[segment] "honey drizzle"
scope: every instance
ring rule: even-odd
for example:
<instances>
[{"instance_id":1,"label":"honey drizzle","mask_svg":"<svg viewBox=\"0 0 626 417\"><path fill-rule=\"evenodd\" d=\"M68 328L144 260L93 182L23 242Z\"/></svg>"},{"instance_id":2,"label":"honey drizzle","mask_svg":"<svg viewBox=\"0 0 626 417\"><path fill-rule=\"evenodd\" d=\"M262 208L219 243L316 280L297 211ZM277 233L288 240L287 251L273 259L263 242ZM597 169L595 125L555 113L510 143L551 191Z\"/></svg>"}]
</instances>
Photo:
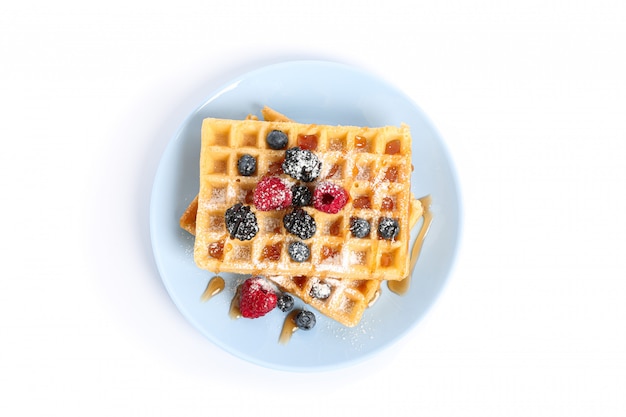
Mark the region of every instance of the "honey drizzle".
<instances>
[{"instance_id":1,"label":"honey drizzle","mask_svg":"<svg viewBox=\"0 0 626 417\"><path fill-rule=\"evenodd\" d=\"M214 276L209 282L206 288L201 297L201 302L206 302L214 296L221 292L225 288L225 283L223 278L219 276Z\"/></svg>"},{"instance_id":2,"label":"honey drizzle","mask_svg":"<svg viewBox=\"0 0 626 417\"><path fill-rule=\"evenodd\" d=\"M229 312L229 317L232 319L238 319L242 317L239 305L241 293L241 285L239 285L236 290L235 294L231 302Z\"/></svg>"},{"instance_id":3,"label":"honey drizzle","mask_svg":"<svg viewBox=\"0 0 626 417\"><path fill-rule=\"evenodd\" d=\"M293 310L286 316L279 338L279 344L286 344L290 341L291 337L295 332L298 328L295 321L295 318L299 311L297 310Z\"/></svg>"},{"instance_id":4,"label":"honey drizzle","mask_svg":"<svg viewBox=\"0 0 626 417\"><path fill-rule=\"evenodd\" d=\"M433 219L432 212L430 211L431 197L429 195L419 199L423 207L423 223L419 232L414 242L411 253L409 275L402 280L396 281L387 281L388 288L393 292L399 295L403 295L408 291L413 271L418 259L425 239Z\"/></svg>"}]
</instances>

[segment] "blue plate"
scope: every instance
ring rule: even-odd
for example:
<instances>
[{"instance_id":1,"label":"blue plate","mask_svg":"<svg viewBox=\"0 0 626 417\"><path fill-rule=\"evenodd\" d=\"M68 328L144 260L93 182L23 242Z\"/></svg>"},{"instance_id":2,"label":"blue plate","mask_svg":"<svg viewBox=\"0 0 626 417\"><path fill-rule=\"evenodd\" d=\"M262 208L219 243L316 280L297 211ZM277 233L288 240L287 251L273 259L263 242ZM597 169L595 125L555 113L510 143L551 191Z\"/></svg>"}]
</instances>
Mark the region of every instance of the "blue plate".
<instances>
[{"instance_id":1,"label":"blue plate","mask_svg":"<svg viewBox=\"0 0 626 417\"><path fill-rule=\"evenodd\" d=\"M296 371L325 370L349 365L376 354L399 339L417 324L437 297L448 278L457 249L460 229L460 206L458 188L453 166L440 137L422 112L406 95L387 83L361 70L340 64L320 61L294 61L264 67L239 77L212 94L208 100L189 116L165 150L156 175L151 199L150 222L153 251L164 285L179 310L198 330L214 343L232 354L256 364L276 369ZM207 117L242 119L249 114L257 114L261 119L260 110L265 104L299 122L306 123L374 126L409 124L414 139L412 190L417 197L431 195L433 221L414 272L409 292L401 296L391 293L385 284L379 300L366 311L360 324L353 328L347 328L319 314L316 327L309 331L297 331L288 344L279 344L278 339L285 315L277 308L262 318L233 320L229 316L229 307L236 287L243 277L230 274L222 274L227 283L225 290L205 303L200 298L213 274L196 267L193 260L193 237L178 227L179 217L196 194L199 186L198 171L201 121Z\"/></svg>"}]
</instances>

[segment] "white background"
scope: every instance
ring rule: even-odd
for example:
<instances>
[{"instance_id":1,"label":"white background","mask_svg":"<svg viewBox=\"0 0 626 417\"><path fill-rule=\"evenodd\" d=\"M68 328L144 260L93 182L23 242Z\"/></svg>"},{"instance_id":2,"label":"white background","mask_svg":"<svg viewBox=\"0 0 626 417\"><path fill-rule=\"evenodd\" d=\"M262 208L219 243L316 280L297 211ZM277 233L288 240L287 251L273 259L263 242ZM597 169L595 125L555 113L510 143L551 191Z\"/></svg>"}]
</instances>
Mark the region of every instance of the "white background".
<instances>
[{"instance_id":1,"label":"white background","mask_svg":"<svg viewBox=\"0 0 626 417\"><path fill-rule=\"evenodd\" d=\"M293 415L478 416L626 416L626 147L626 6L622 0L556 1L282 1L71 2L4 2L0 8L0 182L2 186L0 310L0 415L128 416L147 415ZM402 341L371 360L343 370L308 375L274 371L241 361L211 344L189 325L175 308L160 281L150 247L148 212L152 180L165 146L185 117L214 90L237 75L261 66L292 59L329 59L360 67L395 84L416 101L440 131L456 165L462 191L464 219L461 248L448 285L425 319Z\"/></svg>"}]
</instances>

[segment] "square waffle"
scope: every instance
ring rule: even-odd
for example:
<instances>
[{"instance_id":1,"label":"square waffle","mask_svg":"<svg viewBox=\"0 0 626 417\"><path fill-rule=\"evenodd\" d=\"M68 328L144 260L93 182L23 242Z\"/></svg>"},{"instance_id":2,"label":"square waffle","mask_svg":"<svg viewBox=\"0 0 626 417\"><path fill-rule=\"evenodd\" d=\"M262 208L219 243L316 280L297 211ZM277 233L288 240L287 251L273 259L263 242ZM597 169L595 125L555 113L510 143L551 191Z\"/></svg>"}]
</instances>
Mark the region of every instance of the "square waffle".
<instances>
[{"instance_id":1,"label":"square waffle","mask_svg":"<svg viewBox=\"0 0 626 417\"><path fill-rule=\"evenodd\" d=\"M401 280L409 274L410 204L411 138L408 126L376 128L303 124L286 121L233 120L208 118L203 121L200 163L200 188L197 205L194 258L199 267L216 273L225 272L271 276L314 276L320 278ZM315 219L317 229L313 237L304 241L311 249L311 257L305 262L294 262L287 253L288 244L298 239L285 230L282 219L289 210L259 211L252 205L252 195L257 184L265 175L278 175L291 185L297 183L280 169L286 150L273 150L266 143L266 134L275 129L283 131L288 137L287 148L307 146L322 162L321 175L307 186L313 187L322 182L331 182L344 188L349 194L348 204L336 214L328 214L309 207L303 208ZM259 231L251 240L243 241L231 238L225 226L225 211L237 203L249 205L256 216ZM394 218L399 224L399 232L392 241L378 236L377 225L382 217ZM364 238L354 238L348 229L352 217L364 218L371 223L371 233ZM240 176L236 163L243 153L254 156L257 162L256 172L251 176Z\"/></svg>"}]
</instances>

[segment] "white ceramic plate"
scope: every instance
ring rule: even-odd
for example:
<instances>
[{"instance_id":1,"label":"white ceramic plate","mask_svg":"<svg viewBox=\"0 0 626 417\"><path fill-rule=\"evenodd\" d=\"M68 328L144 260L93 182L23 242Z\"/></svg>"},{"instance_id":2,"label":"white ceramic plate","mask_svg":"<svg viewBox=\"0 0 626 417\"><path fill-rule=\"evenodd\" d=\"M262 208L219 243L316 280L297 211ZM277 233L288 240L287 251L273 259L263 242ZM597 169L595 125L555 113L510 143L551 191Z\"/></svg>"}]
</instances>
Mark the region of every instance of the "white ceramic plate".
<instances>
[{"instance_id":1,"label":"white ceramic plate","mask_svg":"<svg viewBox=\"0 0 626 417\"><path fill-rule=\"evenodd\" d=\"M164 152L154 181L150 215L153 251L163 282L173 301L182 313L200 332L217 345L236 356L260 365L281 370L302 371L324 370L349 365L378 353L399 339L417 324L437 297L448 278L457 249L460 227L460 202L455 172L442 140L420 109L404 94L389 84L361 70L337 63L318 61L294 61L268 66L240 76L211 95L183 124ZM236 286L244 277L222 273L227 282L226 289L207 302L202 302L200 298L213 274L196 268L193 259L193 237L178 227L178 219L199 188L198 163L200 148L200 127L203 118L210 117L241 119L252 113L261 117L260 110L265 104L299 122L306 123L374 126L409 124L413 139L413 163L412 190L417 197L431 195L431 208L434 218L413 275L410 289L403 297L392 293L385 284L379 300L366 311L360 324L354 328L347 328L319 314L314 330L296 332L288 344L278 344L278 338L286 314L277 309L262 318L233 320L229 316L229 307Z\"/></svg>"}]
</instances>

